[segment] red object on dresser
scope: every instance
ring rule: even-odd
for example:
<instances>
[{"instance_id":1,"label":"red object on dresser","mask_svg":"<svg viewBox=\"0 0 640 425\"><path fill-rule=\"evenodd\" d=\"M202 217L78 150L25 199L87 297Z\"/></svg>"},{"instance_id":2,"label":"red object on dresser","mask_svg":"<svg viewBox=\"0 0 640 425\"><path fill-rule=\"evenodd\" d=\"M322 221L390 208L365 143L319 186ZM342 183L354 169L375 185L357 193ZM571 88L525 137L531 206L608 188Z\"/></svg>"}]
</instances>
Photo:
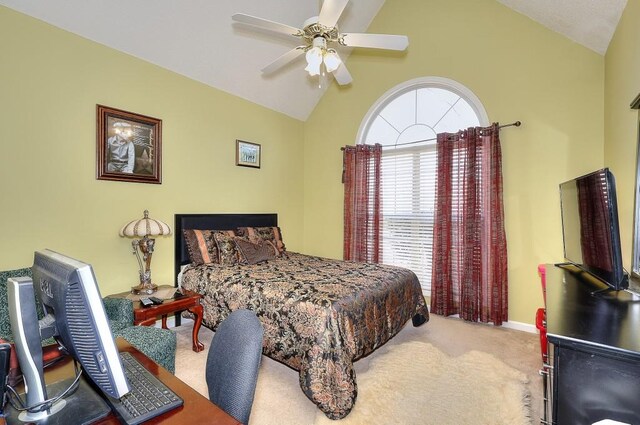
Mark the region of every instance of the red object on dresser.
<instances>
[{"instance_id":1,"label":"red object on dresser","mask_svg":"<svg viewBox=\"0 0 640 425\"><path fill-rule=\"evenodd\" d=\"M546 363L547 359L547 340L546 317L546 312L545 308L539 308L536 313L536 320L535 318L536 327L539 331L540 337L541 352L543 363ZM538 267L538 273L540 277L543 294L543 298L546 308L546 268L544 264L540 264Z\"/></svg>"}]
</instances>

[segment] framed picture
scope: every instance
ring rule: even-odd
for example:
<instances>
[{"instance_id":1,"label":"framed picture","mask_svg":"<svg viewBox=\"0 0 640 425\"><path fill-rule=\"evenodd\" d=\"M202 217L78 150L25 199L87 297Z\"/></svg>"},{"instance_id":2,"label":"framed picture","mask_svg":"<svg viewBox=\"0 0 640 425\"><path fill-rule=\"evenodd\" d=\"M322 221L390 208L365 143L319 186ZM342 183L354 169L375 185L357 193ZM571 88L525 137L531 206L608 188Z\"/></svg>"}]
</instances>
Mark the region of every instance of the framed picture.
<instances>
[{"instance_id":1,"label":"framed picture","mask_svg":"<svg viewBox=\"0 0 640 425\"><path fill-rule=\"evenodd\" d=\"M160 184L161 180L161 143L162 121L159 119L133 113L97 104L97 179Z\"/></svg>"},{"instance_id":2,"label":"framed picture","mask_svg":"<svg viewBox=\"0 0 640 425\"><path fill-rule=\"evenodd\" d=\"M260 168L261 158L261 145L253 143L240 140L236 140L236 165L249 167Z\"/></svg>"}]
</instances>

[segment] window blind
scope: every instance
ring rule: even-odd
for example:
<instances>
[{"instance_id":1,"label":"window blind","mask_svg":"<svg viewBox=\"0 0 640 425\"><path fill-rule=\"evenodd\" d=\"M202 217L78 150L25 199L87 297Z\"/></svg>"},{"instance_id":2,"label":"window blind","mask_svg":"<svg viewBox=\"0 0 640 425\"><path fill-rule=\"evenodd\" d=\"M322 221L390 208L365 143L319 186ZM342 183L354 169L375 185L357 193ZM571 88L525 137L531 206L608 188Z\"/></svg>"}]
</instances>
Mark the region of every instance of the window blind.
<instances>
[{"instance_id":1,"label":"window blind","mask_svg":"<svg viewBox=\"0 0 640 425\"><path fill-rule=\"evenodd\" d=\"M436 166L437 159L435 143L401 148L388 148L383 150L381 168L382 222L382 232L381 255L382 263L404 267L413 271L417 276L425 293L430 294L432 257Z\"/></svg>"}]
</instances>

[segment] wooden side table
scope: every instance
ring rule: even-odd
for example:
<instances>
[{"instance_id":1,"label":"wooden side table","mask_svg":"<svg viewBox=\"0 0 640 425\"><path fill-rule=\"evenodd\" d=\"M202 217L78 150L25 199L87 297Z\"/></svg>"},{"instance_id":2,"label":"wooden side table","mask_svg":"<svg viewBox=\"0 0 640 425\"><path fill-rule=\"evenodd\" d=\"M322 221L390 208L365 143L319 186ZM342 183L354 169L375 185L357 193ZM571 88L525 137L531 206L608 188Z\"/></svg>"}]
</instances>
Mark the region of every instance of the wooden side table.
<instances>
[{"instance_id":1,"label":"wooden side table","mask_svg":"<svg viewBox=\"0 0 640 425\"><path fill-rule=\"evenodd\" d=\"M170 289L176 289L167 285L159 287L158 293L151 295L165 300L162 304L145 307L138 300L142 297L127 293L111 295L113 297L121 297L131 299L133 303L134 313L134 325L145 326L153 326L159 316L162 318L162 328L167 330L167 315L177 313L186 310L194 314L195 318L192 335L192 350L198 353L204 349L204 345L198 340L198 335L203 319L203 308L200 302L202 295L189 290L181 289L183 296L178 298L164 298L160 295Z\"/></svg>"}]
</instances>

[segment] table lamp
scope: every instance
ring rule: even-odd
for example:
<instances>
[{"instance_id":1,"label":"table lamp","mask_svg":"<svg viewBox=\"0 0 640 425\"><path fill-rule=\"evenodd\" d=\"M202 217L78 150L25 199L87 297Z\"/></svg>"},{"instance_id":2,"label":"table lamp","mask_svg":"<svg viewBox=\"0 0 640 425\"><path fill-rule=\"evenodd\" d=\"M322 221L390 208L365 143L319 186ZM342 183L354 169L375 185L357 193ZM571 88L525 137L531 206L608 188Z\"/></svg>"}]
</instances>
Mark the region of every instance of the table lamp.
<instances>
[{"instance_id":1,"label":"table lamp","mask_svg":"<svg viewBox=\"0 0 640 425\"><path fill-rule=\"evenodd\" d=\"M128 237L137 238L132 241L133 254L137 257L139 268L140 284L131 288L132 294L152 294L157 291L157 286L151 282L151 274L150 265L155 242L156 241L148 236L167 236L171 234L171 228L166 223L149 217L149 212L145 209L143 218L132 221L123 226L119 233L121 237Z\"/></svg>"}]
</instances>

